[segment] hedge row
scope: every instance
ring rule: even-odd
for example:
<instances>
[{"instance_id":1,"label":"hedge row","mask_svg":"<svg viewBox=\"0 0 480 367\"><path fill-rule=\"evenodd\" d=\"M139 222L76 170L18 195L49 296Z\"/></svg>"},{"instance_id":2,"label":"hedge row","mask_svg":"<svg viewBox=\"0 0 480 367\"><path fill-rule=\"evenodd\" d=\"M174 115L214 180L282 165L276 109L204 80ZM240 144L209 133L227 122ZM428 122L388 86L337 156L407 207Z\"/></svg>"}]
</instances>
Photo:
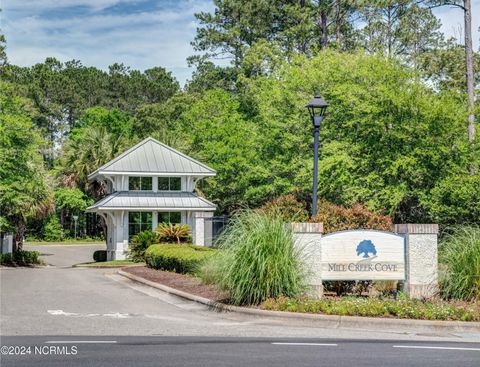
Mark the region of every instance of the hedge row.
<instances>
[{"instance_id":1,"label":"hedge row","mask_svg":"<svg viewBox=\"0 0 480 367\"><path fill-rule=\"evenodd\" d=\"M152 268L180 273L195 273L200 263L216 254L216 250L207 247L190 245L166 244L157 244L149 247L145 253L145 259L147 266Z\"/></svg>"},{"instance_id":2,"label":"hedge row","mask_svg":"<svg viewBox=\"0 0 480 367\"><path fill-rule=\"evenodd\" d=\"M37 251L27 251L22 250L12 253L0 254L0 265L17 266L26 266L36 264L40 264L41 262L40 257L40 253Z\"/></svg>"}]
</instances>

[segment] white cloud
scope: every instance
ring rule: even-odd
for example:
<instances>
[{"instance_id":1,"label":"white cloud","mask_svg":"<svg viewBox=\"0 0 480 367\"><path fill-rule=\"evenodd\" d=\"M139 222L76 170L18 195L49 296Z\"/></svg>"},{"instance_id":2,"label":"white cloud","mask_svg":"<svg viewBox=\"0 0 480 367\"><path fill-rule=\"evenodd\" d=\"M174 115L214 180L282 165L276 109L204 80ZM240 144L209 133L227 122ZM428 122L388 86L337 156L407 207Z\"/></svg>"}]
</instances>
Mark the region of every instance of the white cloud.
<instances>
[{"instance_id":1,"label":"white cloud","mask_svg":"<svg viewBox=\"0 0 480 367\"><path fill-rule=\"evenodd\" d=\"M65 17L58 16L58 7L56 17L49 17L44 15L49 8L54 8L58 1L48 0L40 1L28 0L21 3L13 0L5 0L2 27L7 39L7 53L10 61L15 64L26 66L41 62L49 55L64 61L75 59L80 60L86 65L93 65L104 69L115 62L123 63L133 68L142 70L155 66L162 66L172 71L182 84L190 77L191 71L187 65L186 58L194 53L190 43L195 35L196 24L193 13L209 9L213 6L210 1L180 1L168 7L145 11L140 8L133 12L119 12L97 11L127 1L111 0L72 0L61 4L90 6L95 10L87 14L68 13ZM28 11L28 4L34 11ZM138 1L129 3L142 3Z\"/></svg>"},{"instance_id":2,"label":"white cloud","mask_svg":"<svg viewBox=\"0 0 480 367\"><path fill-rule=\"evenodd\" d=\"M7 52L11 63L26 66L41 62L50 55L64 61L75 59L80 60L86 65L91 65L105 69L114 62L121 62L133 68L142 70L155 66L163 66L172 71L182 84L189 78L192 70L187 67L186 58L194 53L190 43L195 35L196 22L193 13L213 9L212 0L171 0L167 3L157 0L2 0L2 30L7 38ZM447 36L463 37L463 15L459 9L443 7L434 11L443 23L442 30ZM474 44L477 50L479 43L479 28L480 0L473 0ZM128 7L123 12L121 7ZM117 11L111 11L113 6Z\"/></svg>"},{"instance_id":3,"label":"white cloud","mask_svg":"<svg viewBox=\"0 0 480 367\"><path fill-rule=\"evenodd\" d=\"M123 3L131 3L133 4L141 2L137 0L19 0L9 0L11 1L4 0L4 8L8 8L13 11L28 11L28 12L40 10L45 10L81 6L89 8L95 11L101 10Z\"/></svg>"}]
</instances>

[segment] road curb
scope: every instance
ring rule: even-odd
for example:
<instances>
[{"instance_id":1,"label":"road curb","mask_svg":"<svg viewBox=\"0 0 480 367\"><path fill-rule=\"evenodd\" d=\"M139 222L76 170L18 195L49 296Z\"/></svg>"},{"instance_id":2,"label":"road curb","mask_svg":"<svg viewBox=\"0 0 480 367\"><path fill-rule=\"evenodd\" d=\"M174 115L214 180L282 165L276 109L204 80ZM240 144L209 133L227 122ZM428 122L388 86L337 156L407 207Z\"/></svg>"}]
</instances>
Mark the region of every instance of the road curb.
<instances>
[{"instance_id":1,"label":"road curb","mask_svg":"<svg viewBox=\"0 0 480 367\"><path fill-rule=\"evenodd\" d=\"M82 263L78 263L80 264L75 264L70 267L74 268L78 268L103 269L116 269L127 268L132 267L145 266L145 264L140 264L120 265L113 265L109 266L95 265L86 265Z\"/></svg>"},{"instance_id":2,"label":"road curb","mask_svg":"<svg viewBox=\"0 0 480 367\"><path fill-rule=\"evenodd\" d=\"M118 269L118 274L132 280L180 297L189 300L206 305L218 311L233 312L261 317L295 319L318 323L325 327L360 328L360 329L376 331L382 330L401 331L409 332L414 331L432 331L476 333L480 333L480 322L446 321L419 320L405 319L379 318L352 316L325 315L266 310L234 306L224 304L213 300L198 296L163 285Z\"/></svg>"}]
</instances>

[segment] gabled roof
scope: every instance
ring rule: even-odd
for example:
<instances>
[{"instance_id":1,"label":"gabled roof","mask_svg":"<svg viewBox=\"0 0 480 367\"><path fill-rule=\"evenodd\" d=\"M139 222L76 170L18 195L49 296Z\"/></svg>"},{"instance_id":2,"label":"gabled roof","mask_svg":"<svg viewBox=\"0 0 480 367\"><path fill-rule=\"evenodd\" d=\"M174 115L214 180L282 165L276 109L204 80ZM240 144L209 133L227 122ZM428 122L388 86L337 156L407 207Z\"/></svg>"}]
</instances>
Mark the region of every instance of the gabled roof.
<instances>
[{"instance_id":1,"label":"gabled roof","mask_svg":"<svg viewBox=\"0 0 480 367\"><path fill-rule=\"evenodd\" d=\"M161 192L139 191L123 191L116 192L105 197L93 205L86 209L87 212L94 212L107 210L135 210L139 211L144 210L163 210L167 211L182 210L190 210L213 211L217 208L213 203L190 192Z\"/></svg>"},{"instance_id":2,"label":"gabled roof","mask_svg":"<svg viewBox=\"0 0 480 367\"><path fill-rule=\"evenodd\" d=\"M149 174L172 175L187 175L212 176L216 174L214 170L192 158L170 147L151 137L148 137L109 162L99 168L88 176L89 181L99 175L108 174Z\"/></svg>"}]
</instances>

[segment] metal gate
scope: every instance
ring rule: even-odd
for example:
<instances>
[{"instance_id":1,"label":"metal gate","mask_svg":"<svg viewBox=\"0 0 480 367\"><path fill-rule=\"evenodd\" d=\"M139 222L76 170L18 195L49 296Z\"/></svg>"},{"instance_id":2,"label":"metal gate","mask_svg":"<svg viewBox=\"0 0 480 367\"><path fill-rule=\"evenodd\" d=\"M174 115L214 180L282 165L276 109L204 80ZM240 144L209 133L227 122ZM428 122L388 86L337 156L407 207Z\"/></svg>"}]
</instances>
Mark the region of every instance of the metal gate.
<instances>
[{"instance_id":1,"label":"metal gate","mask_svg":"<svg viewBox=\"0 0 480 367\"><path fill-rule=\"evenodd\" d=\"M216 216L208 218L205 218L205 220L210 222L211 224L212 231L211 232L211 242L213 247L216 247L216 241L221 234L225 229L228 221L228 217L225 215L223 216Z\"/></svg>"}]
</instances>

